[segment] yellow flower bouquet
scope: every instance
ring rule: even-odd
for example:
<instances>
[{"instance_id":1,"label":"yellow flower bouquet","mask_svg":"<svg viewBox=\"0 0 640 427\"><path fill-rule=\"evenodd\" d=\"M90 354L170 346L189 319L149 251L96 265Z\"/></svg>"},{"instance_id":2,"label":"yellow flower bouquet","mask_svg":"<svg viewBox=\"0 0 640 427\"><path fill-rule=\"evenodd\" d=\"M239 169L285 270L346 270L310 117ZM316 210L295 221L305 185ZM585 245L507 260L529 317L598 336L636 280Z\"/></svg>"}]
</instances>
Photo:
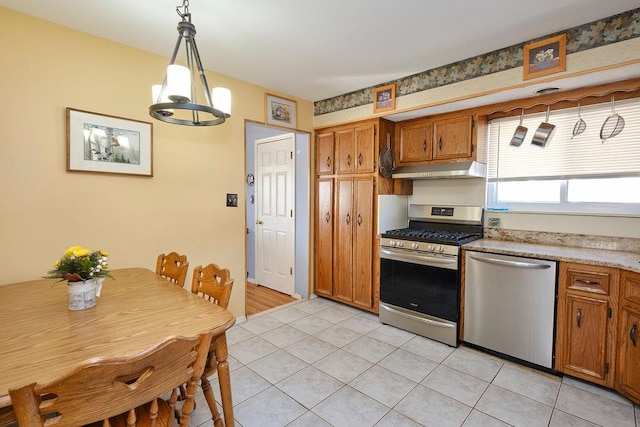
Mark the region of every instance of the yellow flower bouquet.
<instances>
[{"instance_id":1,"label":"yellow flower bouquet","mask_svg":"<svg viewBox=\"0 0 640 427\"><path fill-rule=\"evenodd\" d=\"M78 246L71 246L65 252L62 258L55 261L54 266L43 278L57 278L61 280L66 280L70 282L76 282L94 279L109 277L113 278L108 271L108 253L102 250L94 251Z\"/></svg>"}]
</instances>

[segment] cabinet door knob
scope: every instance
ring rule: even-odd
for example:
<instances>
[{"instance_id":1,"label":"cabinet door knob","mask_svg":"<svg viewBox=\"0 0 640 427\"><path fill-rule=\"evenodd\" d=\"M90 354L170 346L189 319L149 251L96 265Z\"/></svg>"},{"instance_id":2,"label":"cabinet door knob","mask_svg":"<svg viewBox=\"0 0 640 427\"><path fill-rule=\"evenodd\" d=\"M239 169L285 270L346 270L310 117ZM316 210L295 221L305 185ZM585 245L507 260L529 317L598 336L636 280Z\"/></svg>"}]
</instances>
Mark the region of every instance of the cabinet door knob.
<instances>
[{"instance_id":1,"label":"cabinet door knob","mask_svg":"<svg viewBox=\"0 0 640 427\"><path fill-rule=\"evenodd\" d=\"M634 347L638 346L637 345L636 333L637 331L637 324L635 321L630 331L630 338Z\"/></svg>"},{"instance_id":2,"label":"cabinet door knob","mask_svg":"<svg viewBox=\"0 0 640 427\"><path fill-rule=\"evenodd\" d=\"M327 157L326 165L329 169L331 166L331 160L330 156Z\"/></svg>"},{"instance_id":3,"label":"cabinet door knob","mask_svg":"<svg viewBox=\"0 0 640 427\"><path fill-rule=\"evenodd\" d=\"M427 143L426 138L423 142L423 151L425 151L426 153L427 149Z\"/></svg>"},{"instance_id":4,"label":"cabinet door knob","mask_svg":"<svg viewBox=\"0 0 640 427\"><path fill-rule=\"evenodd\" d=\"M325 218L325 219L327 223L330 222L330 214L331 213L327 212Z\"/></svg>"},{"instance_id":5,"label":"cabinet door knob","mask_svg":"<svg viewBox=\"0 0 640 427\"><path fill-rule=\"evenodd\" d=\"M359 153L358 156L358 163L361 167L362 163L362 153Z\"/></svg>"},{"instance_id":6,"label":"cabinet door knob","mask_svg":"<svg viewBox=\"0 0 640 427\"><path fill-rule=\"evenodd\" d=\"M581 326L581 310L579 307L577 310L577 327L580 328Z\"/></svg>"},{"instance_id":7,"label":"cabinet door knob","mask_svg":"<svg viewBox=\"0 0 640 427\"><path fill-rule=\"evenodd\" d=\"M351 158L350 153L347 157L347 165L350 166L351 166Z\"/></svg>"},{"instance_id":8,"label":"cabinet door knob","mask_svg":"<svg viewBox=\"0 0 640 427\"><path fill-rule=\"evenodd\" d=\"M357 220L357 224L360 226L362 223L362 218L360 214L358 214Z\"/></svg>"},{"instance_id":9,"label":"cabinet door knob","mask_svg":"<svg viewBox=\"0 0 640 427\"><path fill-rule=\"evenodd\" d=\"M350 215L351 214L347 213L346 218L346 224L349 225L351 220Z\"/></svg>"},{"instance_id":10,"label":"cabinet door knob","mask_svg":"<svg viewBox=\"0 0 640 427\"><path fill-rule=\"evenodd\" d=\"M439 140L438 146L440 151L442 151L442 138L440 135Z\"/></svg>"}]
</instances>

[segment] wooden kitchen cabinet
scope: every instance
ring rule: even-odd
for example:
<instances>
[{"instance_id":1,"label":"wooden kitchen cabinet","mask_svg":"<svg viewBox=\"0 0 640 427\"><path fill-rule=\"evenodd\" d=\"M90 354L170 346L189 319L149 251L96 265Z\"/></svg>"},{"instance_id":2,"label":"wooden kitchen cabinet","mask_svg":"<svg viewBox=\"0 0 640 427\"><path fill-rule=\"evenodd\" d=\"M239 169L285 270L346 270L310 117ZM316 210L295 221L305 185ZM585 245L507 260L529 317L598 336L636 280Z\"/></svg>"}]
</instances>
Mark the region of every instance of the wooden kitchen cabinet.
<instances>
[{"instance_id":1,"label":"wooden kitchen cabinet","mask_svg":"<svg viewBox=\"0 0 640 427\"><path fill-rule=\"evenodd\" d=\"M435 120L433 124L433 160L441 160L467 158L471 157L473 148L472 137L473 120L471 115L463 115L465 116L451 117Z\"/></svg>"},{"instance_id":2,"label":"wooden kitchen cabinet","mask_svg":"<svg viewBox=\"0 0 640 427\"><path fill-rule=\"evenodd\" d=\"M314 225L314 292L318 295L373 312L378 312L379 296L379 277L373 264L379 247L375 239L377 232L377 197L381 194L411 194L412 187L402 180L382 177L377 168L379 152L389 144L393 150L394 123L377 118L352 124L342 125L316 131L316 157Z\"/></svg>"},{"instance_id":3,"label":"wooden kitchen cabinet","mask_svg":"<svg viewBox=\"0 0 640 427\"><path fill-rule=\"evenodd\" d=\"M619 273L617 269L598 266L561 262L560 267L558 290L558 307L556 337L556 355L555 370L608 387L613 387L616 355L616 345Z\"/></svg>"},{"instance_id":4,"label":"wooden kitchen cabinet","mask_svg":"<svg viewBox=\"0 0 640 427\"><path fill-rule=\"evenodd\" d=\"M375 124L366 124L366 125L349 128L336 131L336 148L337 174L366 173L373 173L375 162L374 150L375 144Z\"/></svg>"},{"instance_id":5,"label":"wooden kitchen cabinet","mask_svg":"<svg viewBox=\"0 0 640 427\"><path fill-rule=\"evenodd\" d=\"M616 389L636 403L640 403L640 273L624 271L621 276L620 323L618 333L619 338L618 361L616 376Z\"/></svg>"},{"instance_id":6,"label":"wooden kitchen cabinet","mask_svg":"<svg viewBox=\"0 0 640 427\"><path fill-rule=\"evenodd\" d=\"M352 302L352 284L353 258L353 179L347 178L338 178L336 181L336 205L335 240L334 277L334 297L345 302Z\"/></svg>"},{"instance_id":7,"label":"wooden kitchen cabinet","mask_svg":"<svg viewBox=\"0 0 640 427\"><path fill-rule=\"evenodd\" d=\"M333 206L334 191L333 184L333 179L329 178L316 180L316 210L315 233L316 238L315 255L316 260L315 265L315 291L318 295L329 296L333 296L333 217L334 213Z\"/></svg>"},{"instance_id":8,"label":"wooden kitchen cabinet","mask_svg":"<svg viewBox=\"0 0 640 427\"><path fill-rule=\"evenodd\" d=\"M334 295L336 299L369 310L373 307L372 271L373 267L373 199L374 177L358 177L354 178L336 178L336 206L334 274Z\"/></svg>"},{"instance_id":9,"label":"wooden kitchen cabinet","mask_svg":"<svg viewBox=\"0 0 640 427\"><path fill-rule=\"evenodd\" d=\"M431 160L433 155L432 150L433 124L430 120L420 119L412 120L402 123L396 127L397 153L397 163L399 166L417 163L423 163Z\"/></svg>"},{"instance_id":10,"label":"wooden kitchen cabinet","mask_svg":"<svg viewBox=\"0 0 640 427\"><path fill-rule=\"evenodd\" d=\"M478 160L486 164L486 159L477 158L474 147L478 143L476 121L472 113L457 113L414 119L396 123L396 154L398 166L411 166L434 162L466 160Z\"/></svg>"},{"instance_id":11,"label":"wooden kitchen cabinet","mask_svg":"<svg viewBox=\"0 0 640 427\"><path fill-rule=\"evenodd\" d=\"M353 234L353 280L352 287L353 291L352 298L354 305L367 309L372 309L374 304L373 297L373 264L374 232L374 217L373 213L374 199L374 188L375 182L373 177L359 177L354 179L354 211Z\"/></svg>"},{"instance_id":12,"label":"wooden kitchen cabinet","mask_svg":"<svg viewBox=\"0 0 640 427\"><path fill-rule=\"evenodd\" d=\"M334 132L325 132L316 134L316 172L318 175L333 174L334 162Z\"/></svg>"}]
</instances>

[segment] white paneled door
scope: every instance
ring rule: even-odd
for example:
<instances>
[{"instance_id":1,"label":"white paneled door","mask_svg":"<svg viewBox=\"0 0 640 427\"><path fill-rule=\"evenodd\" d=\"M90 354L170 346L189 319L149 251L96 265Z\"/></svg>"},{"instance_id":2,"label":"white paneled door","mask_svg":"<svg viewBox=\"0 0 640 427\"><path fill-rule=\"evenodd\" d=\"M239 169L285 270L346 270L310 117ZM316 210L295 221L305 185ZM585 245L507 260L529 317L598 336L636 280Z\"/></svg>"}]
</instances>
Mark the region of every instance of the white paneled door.
<instances>
[{"instance_id":1,"label":"white paneled door","mask_svg":"<svg viewBox=\"0 0 640 427\"><path fill-rule=\"evenodd\" d=\"M295 190L295 164L294 159L295 135L291 133L256 141L256 282L261 285L294 296L294 262L295 238L294 233L295 217L294 212Z\"/></svg>"}]
</instances>

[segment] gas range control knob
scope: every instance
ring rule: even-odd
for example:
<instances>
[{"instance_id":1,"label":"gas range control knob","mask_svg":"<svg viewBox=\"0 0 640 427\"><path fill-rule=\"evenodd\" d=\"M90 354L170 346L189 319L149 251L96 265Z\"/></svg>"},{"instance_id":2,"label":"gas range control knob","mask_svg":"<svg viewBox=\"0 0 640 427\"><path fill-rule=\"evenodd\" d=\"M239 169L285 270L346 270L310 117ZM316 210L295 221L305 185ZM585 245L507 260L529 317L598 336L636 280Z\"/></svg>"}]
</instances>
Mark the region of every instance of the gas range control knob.
<instances>
[{"instance_id":1,"label":"gas range control knob","mask_svg":"<svg viewBox=\"0 0 640 427\"><path fill-rule=\"evenodd\" d=\"M433 244L429 244L428 246L428 250L431 251L435 251L435 245Z\"/></svg>"},{"instance_id":2,"label":"gas range control knob","mask_svg":"<svg viewBox=\"0 0 640 427\"><path fill-rule=\"evenodd\" d=\"M394 240L389 240L388 244L390 245L388 246L395 247L396 245L396 241Z\"/></svg>"},{"instance_id":3,"label":"gas range control knob","mask_svg":"<svg viewBox=\"0 0 640 427\"><path fill-rule=\"evenodd\" d=\"M411 245L413 249L419 249L419 245L420 246L418 242L413 242L415 243L411 243L413 244Z\"/></svg>"},{"instance_id":4,"label":"gas range control knob","mask_svg":"<svg viewBox=\"0 0 640 427\"><path fill-rule=\"evenodd\" d=\"M442 253L445 251L445 247L443 246L439 246L438 249L439 252Z\"/></svg>"},{"instance_id":5,"label":"gas range control knob","mask_svg":"<svg viewBox=\"0 0 640 427\"><path fill-rule=\"evenodd\" d=\"M404 242L402 241L398 241L396 244L397 247L404 247Z\"/></svg>"}]
</instances>

